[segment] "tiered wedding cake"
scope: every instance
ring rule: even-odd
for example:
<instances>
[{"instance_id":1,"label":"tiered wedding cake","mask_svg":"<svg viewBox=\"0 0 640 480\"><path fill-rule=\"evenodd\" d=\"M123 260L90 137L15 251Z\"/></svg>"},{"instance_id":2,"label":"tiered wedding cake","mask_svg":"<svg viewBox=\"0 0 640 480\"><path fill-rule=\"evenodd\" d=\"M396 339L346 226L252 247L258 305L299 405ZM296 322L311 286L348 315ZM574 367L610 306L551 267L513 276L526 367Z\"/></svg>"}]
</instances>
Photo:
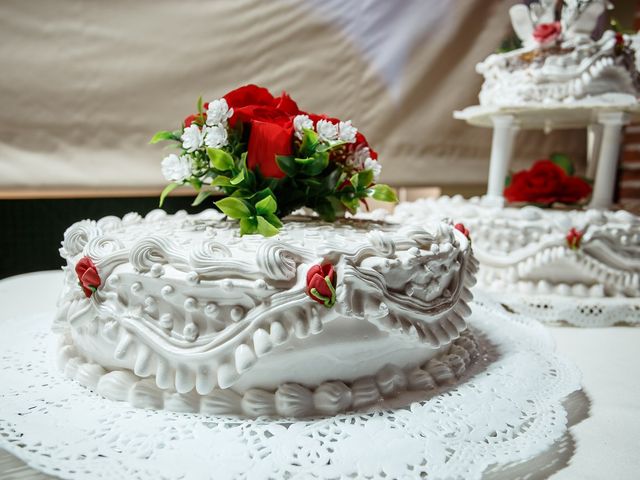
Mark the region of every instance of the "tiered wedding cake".
<instances>
[{"instance_id":1,"label":"tiered wedding cake","mask_svg":"<svg viewBox=\"0 0 640 480\"><path fill-rule=\"evenodd\" d=\"M629 112L637 110L639 80L632 37L607 30L597 41L591 37L598 19L608 3L602 0L564 2L560 11L556 0L543 0L526 5L519 4L510 9L513 27L523 44L522 48L505 53L493 54L477 66L477 71L486 77L479 96L480 104L455 113L457 117L475 124L495 127L487 196L468 200L446 197L403 204L396 209L395 221L416 223L448 216L464 223L469 230L480 265L479 287L501 294L501 301L512 306L517 304L549 310L553 305L545 300L551 297L601 299L597 305L577 302L558 312L540 311L549 320L568 320L566 314L599 315L604 297L640 297L640 218L626 211L612 211L601 208L610 204L618 154L620 128L628 119ZM558 125L571 129L581 125L590 127L591 150L600 152L593 192L592 209L584 207L592 190L590 184L574 175L567 158L560 155L536 162L532 169L507 176L507 168L513 146L513 137L519 128L545 128ZM505 197L511 204L505 207Z\"/></svg>"}]
</instances>

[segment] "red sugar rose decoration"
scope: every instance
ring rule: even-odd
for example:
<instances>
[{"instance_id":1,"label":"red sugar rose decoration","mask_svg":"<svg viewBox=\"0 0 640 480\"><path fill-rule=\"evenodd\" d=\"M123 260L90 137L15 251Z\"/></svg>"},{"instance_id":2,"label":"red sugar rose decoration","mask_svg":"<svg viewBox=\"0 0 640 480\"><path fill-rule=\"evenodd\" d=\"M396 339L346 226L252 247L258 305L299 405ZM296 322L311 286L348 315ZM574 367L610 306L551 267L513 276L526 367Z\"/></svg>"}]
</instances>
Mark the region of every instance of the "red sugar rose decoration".
<instances>
[{"instance_id":1,"label":"red sugar rose decoration","mask_svg":"<svg viewBox=\"0 0 640 480\"><path fill-rule=\"evenodd\" d=\"M563 169L548 159L536 161L531 169L518 172L513 175L511 182L503 193L508 202L523 202L549 205L555 202L569 203L577 203L591 195L592 188L586 181L578 177L567 175Z\"/></svg>"},{"instance_id":2,"label":"red sugar rose decoration","mask_svg":"<svg viewBox=\"0 0 640 480\"><path fill-rule=\"evenodd\" d=\"M470 239L470 232L462 223L458 223L454 225L454 228L461 232L462 233L469 239Z\"/></svg>"},{"instance_id":3,"label":"red sugar rose decoration","mask_svg":"<svg viewBox=\"0 0 640 480\"><path fill-rule=\"evenodd\" d=\"M574 228L571 228L566 236L567 245L571 250L576 250L580 248L581 241L584 235L584 232L579 231Z\"/></svg>"},{"instance_id":4,"label":"red sugar rose decoration","mask_svg":"<svg viewBox=\"0 0 640 480\"><path fill-rule=\"evenodd\" d=\"M307 293L312 299L330 309L336 303L336 293L335 291L337 279L336 273L332 264L318 265L311 266L307 273Z\"/></svg>"},{"instance_id":5,"label":"red sugar rose decoration","mask_svg":"<svg viewBox=\"0 0 640 480\"><path fill-rule=\"evenodd\" d=\"M89 257L84 257L75 265L75 270L79 280L79 283L87 297L90 297L97 289L100 285L101 281L95 265Z\"/></svg>"},{"instance_id":6,"label":"red sugar rose decoration","mask_svg":"<svg viewBox=\"0 0 640 480\"><path fill-rule=\"evenodd\" d=\"M561 26L560 22L551 22L549 23L544 23L538 24L534 30L533 35L534 40L538 43L542 45L551 43L558 39L561 33Z\"/></svg>"}]
</instances>

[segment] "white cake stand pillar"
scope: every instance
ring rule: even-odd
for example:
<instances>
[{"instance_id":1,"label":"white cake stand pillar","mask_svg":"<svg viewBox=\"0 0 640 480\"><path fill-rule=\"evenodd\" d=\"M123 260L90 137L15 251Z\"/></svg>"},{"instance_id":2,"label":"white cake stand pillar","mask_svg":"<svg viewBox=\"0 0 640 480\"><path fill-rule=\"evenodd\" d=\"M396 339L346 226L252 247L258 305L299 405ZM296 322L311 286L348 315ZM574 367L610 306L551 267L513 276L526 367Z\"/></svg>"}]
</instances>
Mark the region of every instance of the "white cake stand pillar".
<instances>
[{"instance_id":1,"label":"white cake stand pillar","mask_svg":"<svg viewBox=\"0 0 640 480\"><path fill-rule=\"evenodd\" d=\"M609 208L613 202L614 190L620 146L622 127L629 121L628 115L623 112L599 112L597 119L598 123L602 125L602 134L594 180L594 187L590 206L593 208Z\"/></svg>"},{"instance_id":2,"label":"white cake stand pillar","mask_svg":"<svg viewBox=\"0 0 640 480\"><path fill-rule=\"evenodd\" d=\"M587 152L586 173L586 177L590 179L594 179L596 171L598 154L602 137L602 125L597 123L593 123L587 126Z\"/></svg>"},{"instance_id":3,"label":"white cake stand pillar","mask_svg":"<svg viewBox=\"0 0 640 480\"><path fill-rule=\"evenodd\" d=\"M493 115L491 119L493 126L492 148L491 153L487 195L489 200L502 200L506 177L509 164L511 160L515 135L518 130L514 115Z\"/></svg>"}]
</instances>

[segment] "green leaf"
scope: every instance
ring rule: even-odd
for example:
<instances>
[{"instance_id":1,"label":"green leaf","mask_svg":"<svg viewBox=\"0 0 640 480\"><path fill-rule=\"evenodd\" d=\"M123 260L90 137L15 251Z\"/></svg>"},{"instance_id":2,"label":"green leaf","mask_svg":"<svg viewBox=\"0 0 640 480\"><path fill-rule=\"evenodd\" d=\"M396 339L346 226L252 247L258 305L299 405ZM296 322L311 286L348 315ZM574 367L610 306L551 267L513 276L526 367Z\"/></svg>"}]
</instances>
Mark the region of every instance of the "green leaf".
<instances>
[{"instance_id":1,"label":"green leaf","mask_svg":"<svg viewBox=\"0 0 640 480\"><path fill-rule=\"evenodd\" d=\"M343 196L341 199L341 202L346 208L349 212L354 213L356 212L359 206L359 199L356 197Z\"/></svg>"},{"instance_id":2,"label":"green leaf","mask_svg":"<svg viewBox=\"0 0 640 480\"><path fill-rule=\"evenodd\" d=\"M293 156L289 156L277 155L276 158L276 162L278 166L287 176L291 177L295 176L298 172L298 167L295 161Z\"/></svg>"},{"instance_id":3,"label":"green leaf","mask_svg":"<svg viewBox=\"0 0 640 480\"><path fill-rule=\"evenodd\" d=\"M347 143L348 142L341 141L337 141L339 142L329 143L323 143L319 145L316 149L317 152L327 152L334 149L338 148Z\"/></svg>"},{"instance_id":4,"label":"green leaf","mask_svg":"<svg viewBox=\"0 0 640 480\"><path fill-rule=\"evenodd\" d=\"M362 189L368 187L373 183L374 179L374 173L372 169L368 169L363 171L358 174L358 182L356 186L357 189Z\"/></svg>"},{"instance_id":5,"label":"green leaf","mask_svg":"<svg viewBox=\"0 0 640 480\"><path fill-rule=\"evenodd\" d=\"M240 170L240 172L234 177L230 180L230 183L235 186L236 185L240 184L245 178L245 170Z\"/></svg>"},{"instance_id":6,"label":"green leaf","mask_svg":"<svg viewBox=\"0 0 640 480\"><path fill-rule=\"evenodd\" d=\"M574 173L574 167L573 163L570 158L566 155L557 153L553 153L555 154L550 155L550 160L555 164L564 170L567 175L572 176Z\"/></svg>"},{"instance_id":7,"label":"green leaf","mask_svg":"<svg viewBox=\"0 0 640 480\"><path fill-rule=\"evenodd\" d=\"M276 212L277 208L277 202L273 196L269 195L256 203L255 206L256 210L259 215L272 214Z\"/></svg>"},{"instance_id":8,"label":"green leaf","mask_svg":"<svg viewBox=\"0 0 640 480\"><path fill-rule=\"evenodd\" d=\"M174 135L174 132L168 131L159 131L153 136L149 143L154 144L158 143L162 141L172 140L176 140L180 139L178 138Z\"/></svg>"},{"instance_id":9,"label":"green leaf","mask_svg":"<svg viewBox=\"0 0 640 480\"><path fill-rule=\"evenodd\" d=\"M281 228L283 225L280 219L275 214L271 213L267 213L262 215L269 223L278 228Z\"/></svg>"},{"instance_id":10,"label":"green leaf","mask_svg":"<svg viewBox=\"0 0 640 480\"><path fill-rule=\"evenodd\" d=\"M245 202L245 201L235 197L227 197L215 202L215 205L225 214L229 217L235 219L239 219L251 216L251 211Z\"/></svg>"},{"instance_id":11,"label":"green leaf","mask_svg":"<svg viewBox=\"0 0 640 480\"><path fill-rule=\"evenodd\" d=\"M328 199L324 198L318 202L314 209L320 216L322 220L329 222L334 222L336 218L336 214L335 209L331 202Z\"/></svg>"},{"instance_id":12,"label":"green leaf","mask_svg":"<svg viewBox=\"0 0 640 480\"><path fill-rule=\"evenodd\" d=\"M234 167L234 163L233 158L230 154L223 150L215 148L207 148L207 155L210 161L212 166L216 169L220 171L229 171Z\"/></svg>"},{"instance_id":13,"label":"green leaf","mask_svg":"<svg viewBox=\"0 0 640 480\"><path fill-rule=\"evenodd\" d=\"M329 154L325 152L318 152L312 157L303 159L295 158L294 160L299 166L301 172L308 176L315 176L320 174L329 164Z\"/></svg>"},{"instance_id":14,"label":"green leaf","mask_svg":"<svg viewBox=\"0 0 640 480\"><path fill-rule=\"evenodd\" d=\"M377 200L388 202L398 202L397 197L395 192L392 188L387 185L383 184L377 184L372 188L368 190L369 196Z\"/></svg>"},{"instance_id":15,"label":"green leaf","mask_svg":"<svg viewBox=\"0 0 640 480\"><path fill-rule=\"evenodd\" d=\"M212 179L211 185L214 186L221 187L225 187L232 186L230 178L226 176L220 175L219 175Z\"/></svg>"},{"instance_id":16,"label":"green leaf","mask_svg":"<svg viewBox=\"0 0 640 480\"><path fill-rule=\"evenodd\" d=\"M302 141L300 147L300 153L302 157L311 157L316 153L316 149L318 145L318 136L316 132L310 129L304 129Z\"/></svg>"},{"instance_id":17,"label":"green leaf","mask_svg":"<svg viewBox=\"0 0 640 480\"><path fill-rule=\"evenodd\" d=\"M256 217L250 216L252 217L247 217L240 219L239 223L240 225L240 234L242 235L249 234L253 234L257 232L258 226L257 222Z\"/></svg>"},{"instance_id":18,"label":"green leaf","mask_svg":"<svg viewBox=\"0 0 640 480\"><path fill-rule=\"evenodd\" d=\"M159 203L159 207L162 207L163 204L165 199L173 190L182 185L181 183L177 183L173 182L175 183L171 183L164 188L160 195Z\"/></svg>"},{"instance_id":19,"label":"green leaf","mask_svg":"<svg viewBox=\"0 0 640 480\"><path fill-rule=\"evenodd\" d=\"M358 183L358 178L359 174L357 173L353 175L352 175L349 180L352 186L357 189Z\"/></svg>"},{"instance_id":20,"label":"green leaf","mask_svg":"<svg viewBox=\"0 0 640 480\"><path fill-rule=\"evenodd\" d=\"M201 204L204 200L214 193L213 191L209 190L204 190L200 191L191 205L192 206L197 206Z\"/></svg>"},{"instance_id":21,"label":"green leaf","mask_svg":"<svg viewBox=\"0 0 640 480\"><path fill-rule=\"evenodd\" d=\"M187 181L196 191L200 191L200 190L202 186L202 181L198 178L193 178L193 177L187 180Z\"/></svg>"},{"instance_id":22,"label":"green leaf","mask_svg":"<svg viewBox=\"0 0 640 480\"><path fill-rule=\"evenodd\" d=\"M202 115L203 111L203 104L202 97L201 95L198 99L197 104L197 110L199 115Z\"/></svg>"},{"instance_id":23,"label":"green leaf","mask_svg":"<svg viewBox=\"0 0 640 480\"><path fill-rule=\"evenodd\" d=\"M270 237L277 234L279 231L279 229L270 223L262 216L257 216L257 232L262 235L266 237Z\"/></svg>"}]
</instances>

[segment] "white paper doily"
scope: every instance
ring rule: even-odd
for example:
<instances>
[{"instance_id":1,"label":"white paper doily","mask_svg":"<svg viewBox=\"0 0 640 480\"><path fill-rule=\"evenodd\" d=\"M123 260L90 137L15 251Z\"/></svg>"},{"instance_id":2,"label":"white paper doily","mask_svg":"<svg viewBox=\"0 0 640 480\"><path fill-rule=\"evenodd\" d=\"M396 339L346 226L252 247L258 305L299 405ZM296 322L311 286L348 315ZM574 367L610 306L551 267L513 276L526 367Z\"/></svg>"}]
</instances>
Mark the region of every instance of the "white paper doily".
<instances>
[{"instance_id":1,"label":"white paper doily","mask_svg":"<svg viewBox=\"0 0 640 480\"><path fill-rule=\"evenodd\" d=\"M484 295L504 305L514 312L531 317L547 324L566 324L578 327L609 327L618 325L629 326L640 326L640 298L627 298L615 297L589 298L553 295L528 295L516 293L499 293L482 291Z\"/></svg>"},{"instance_id":2,"label":"white paper doily","mask_svg":"<svg viewBox=\"0 0 640 480\"><path fill-rule=\"evenodd\" d=\"M42 315L10 319L1 325L4 334L0 339L0 446L40 471L67 479L164 479L369 478L450 478L479 479L487 468L526 461L546 451L567 433L567 415L562 405L563 399L580 388L580 374L575 366L555 353L554 345L544 327L528 318L508 313L501 307L485 299L474 303L470 323L490 353L480 361L473 376L452 389L404 407L304 421L247 420L133 409L125 403L111 402L91 392L56 371L52 357L55 339L48 331L52 316Z\"/></svg>"}]
</instances>

